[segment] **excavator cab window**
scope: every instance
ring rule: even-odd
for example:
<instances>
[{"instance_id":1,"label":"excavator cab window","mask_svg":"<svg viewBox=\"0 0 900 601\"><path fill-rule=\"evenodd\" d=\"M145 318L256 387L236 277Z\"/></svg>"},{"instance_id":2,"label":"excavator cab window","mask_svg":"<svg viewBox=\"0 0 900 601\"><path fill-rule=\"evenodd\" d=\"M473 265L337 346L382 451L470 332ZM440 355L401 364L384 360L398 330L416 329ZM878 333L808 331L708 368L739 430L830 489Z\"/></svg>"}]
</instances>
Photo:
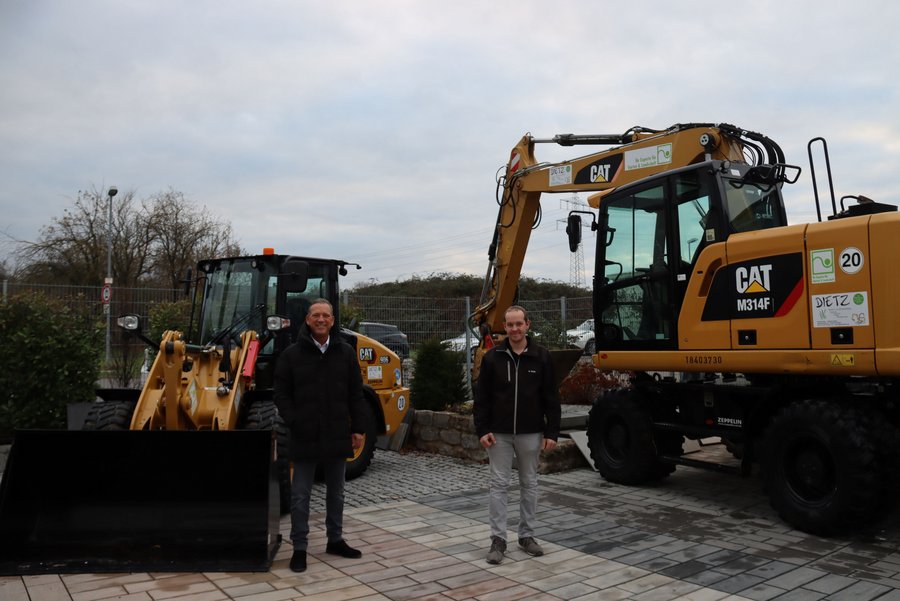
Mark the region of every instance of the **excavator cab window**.
<instances>
[{"instance_id":1,"label":"excavator cab window","mask_svg":"<svg viewBox=\"0 0 900 601\"><path fill-rule=\"evenodd\" d=\"M671 310L672 276L669 253L671 249L665 181L610 199L605 205L607 229L614 229L617 234L597 247L604 267L604 286L599 300L601 321L606 327L597 335L615 339L600 342L624 342L629 346L636 344L645 347L670 346L673 339L673 316Z\"/></svg>"},{"instance_id":2,"label":"excavator cab window","mask_svg":"<svg viewBox=\"0 0 900 601\"><path fill-rule=\"evenodd\" d=\"M706 244L722 239L722 215L715 182L708 169L694 168L660 177L639 187L631 187L609 195L602 203L600 219L608 230L615 230L615 236L598 243L597 264L605 267L595 299L595 315L600 316L601 325L596 330L597 348L663 349L677 347L676 320L694 264Z\"/></svg>"},{"instance_id":3,"label":"excavator cab window","mask_svg":"<svg viewBox=\"0 0 900 601\"><path fill-rule=\"evenodd\" d=\"M725 206L728 216L730 231L735 233L752 231L787 225L786 218L780 193L780 189L776 184L764 183L756 183L738 178L724 178L725 188Z\"/></svg>"}]
</instances>

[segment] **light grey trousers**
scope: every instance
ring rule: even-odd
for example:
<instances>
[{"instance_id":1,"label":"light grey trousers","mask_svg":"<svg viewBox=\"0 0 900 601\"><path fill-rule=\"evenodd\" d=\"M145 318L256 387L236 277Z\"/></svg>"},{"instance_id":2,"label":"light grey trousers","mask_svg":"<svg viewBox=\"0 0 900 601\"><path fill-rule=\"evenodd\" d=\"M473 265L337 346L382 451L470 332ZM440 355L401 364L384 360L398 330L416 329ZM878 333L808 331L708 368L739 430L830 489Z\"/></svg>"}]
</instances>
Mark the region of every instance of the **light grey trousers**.
<instances>
[{"instance_id":1,"label":"light grey trousers","mask_svg":"<svg viewBox=\"0 0 900 601\"><path fill-rule=\"evenodd\" d=\"M537 473L540 449L543 439L543 433L516 434L495 434L496 443L487 449L490 465L489 516L491 535L506 540L507 522L508 489L512 474L513 456L517 457L520 492L518 534L520 539L533 536L537 502L538 486Z\"/></svg>"}]
</instances>

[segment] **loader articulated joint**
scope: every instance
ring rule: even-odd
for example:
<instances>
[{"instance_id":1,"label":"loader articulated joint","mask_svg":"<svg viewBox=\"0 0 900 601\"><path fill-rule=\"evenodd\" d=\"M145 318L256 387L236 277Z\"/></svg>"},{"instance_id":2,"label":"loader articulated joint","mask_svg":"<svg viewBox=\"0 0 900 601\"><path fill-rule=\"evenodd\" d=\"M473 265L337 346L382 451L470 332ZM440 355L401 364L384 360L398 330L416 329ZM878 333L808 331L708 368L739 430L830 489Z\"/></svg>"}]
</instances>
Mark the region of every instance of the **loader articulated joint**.
<instances>
[{"instance_id":1,"label":"loader articulated joint","mask_svg":"<svg viewBox=\"0 0 900 601\"><path fill-rule=\"evenodd\" d=\"M174 343L175 342L170 341L165 344L164 350L165 354L169 355L173 354L175 350Z\"/></svg>"}]
</instances>

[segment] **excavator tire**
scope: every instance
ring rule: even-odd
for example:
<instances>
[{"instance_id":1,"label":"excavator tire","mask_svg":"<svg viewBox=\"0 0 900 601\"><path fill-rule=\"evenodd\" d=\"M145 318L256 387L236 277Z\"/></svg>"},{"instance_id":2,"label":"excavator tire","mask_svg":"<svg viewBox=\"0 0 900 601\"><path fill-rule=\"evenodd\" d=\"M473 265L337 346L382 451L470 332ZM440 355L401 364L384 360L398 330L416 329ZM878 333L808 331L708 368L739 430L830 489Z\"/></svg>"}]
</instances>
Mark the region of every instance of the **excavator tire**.
<instances>
[{"instance_id":1,"label":"excavator tire","mask_svg":"<svg viewBox=\"0 0 900 601\"><path fill-rule=\"evenodd\" d=\"M629 389L616 389L604 392L589 412L588 435L588 444L595 466L604 478L612 482L632 485L658 480L674 472L675 466L660 461L650 413L642 407L637 393ZM681 439L676 441L679 449L675 449L676 439L665 441L669 453L680 454Z\"/></svg>"},{"instance_id":2,"label":"excavator tire","mask_svg":"<svg viewBox=\"0 0 900 601\"><path fill-rule=\"evenodd\" d=\"M365 421L367 430L363 445L354 455L353 459L348 459L345 474L345 479L348 480L354 479L362 475L368 468L374 456L377 435L373 410L369 404L365 402Z\"/></svg>"},{"instance_id":3,"label":"excavator tire","mask_svg":"<svg viewBox=\"0 0 900 601\"><path fill-rule=\"evenodd\" d=\"M772 506L786 522L798 529L814 534L828 536L850 531L872 521L878 514L882 485L872 429L867 426L865 417L857 410L838 401L809 399L790 403L774 416L764 434L761 458L764 485Z\"/></svg>"},{"instance_id":4,"label":"excavator tire","mask_svg":"<svg viewBox=\"0 0 900 601\"><path fill-rule=\"evenodd\" d=\"M82 430L95 430L114 431L129 430L133 415L135 402L131 401L101 401L92 404L88 411Z\"/></svg>"},{"instance_id":5,"label":"excavator tire","mask_svg":"<svg viewBox=\"0 0 900 601\"><path fill-rule=\"evenodd\" d=\"M283 422L273 401L267 400L261 400L253 403L247 410L240 428L247 430L270 430L275 432L276 444L276 469L278 477L280 513L285 514L290 512L291 496L291 474L290 461L288 456L289 432L287 425Z\"/></svg>"},{"instance_id":6,"label":"excavator tire","mask_svg":"<svg viewBox=\"0 0 900 601\"><path fill-rule=\"evenodd\" d=\"M881 412L873 409L866 415L872 434L875 445L880 474L879 478L882 488L879 501L878 515L888 515L897 506L900 495L900 429Z\"/></svg>"}]
</instances>

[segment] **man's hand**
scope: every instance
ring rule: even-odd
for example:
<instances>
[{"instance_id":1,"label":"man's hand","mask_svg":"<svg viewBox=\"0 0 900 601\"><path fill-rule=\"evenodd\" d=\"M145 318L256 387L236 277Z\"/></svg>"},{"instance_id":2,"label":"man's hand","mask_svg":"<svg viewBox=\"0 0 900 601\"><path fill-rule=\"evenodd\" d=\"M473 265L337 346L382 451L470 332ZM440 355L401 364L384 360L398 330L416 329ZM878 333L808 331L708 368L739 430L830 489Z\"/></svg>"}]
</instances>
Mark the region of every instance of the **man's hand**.
<instances>
[{"instance_id":1,"label":"man's hand","mask_svg":"<svg viewBox=\"0 0 900 601\"><path fill-rule=\"evenodd\" d=\"M496 443L496 438L492 433L488 433L481 437L480 440L481 445L486 449L492 446Z\"/></svg>"},{"instance_id":2,"label":"man's hand","mask_svg":"<svg viewBox=\"0 0 900 601\"><path fill-rule=\"evenodd\" d=\"M557 446L557 442L555 440L544 438L542 444L541 451L551 451Z\"/></svg>"},{"instance_id":3,"label":"man's hand","mask_svg":"<svg viewBox=\"0 0 900 601\"><path fill-rule=\"evenodd\" d=\"M362 447L364 443L364 435L357 433L351 433L351 445L353 450L356 450Z\"/></svg>"}]
</instances>

